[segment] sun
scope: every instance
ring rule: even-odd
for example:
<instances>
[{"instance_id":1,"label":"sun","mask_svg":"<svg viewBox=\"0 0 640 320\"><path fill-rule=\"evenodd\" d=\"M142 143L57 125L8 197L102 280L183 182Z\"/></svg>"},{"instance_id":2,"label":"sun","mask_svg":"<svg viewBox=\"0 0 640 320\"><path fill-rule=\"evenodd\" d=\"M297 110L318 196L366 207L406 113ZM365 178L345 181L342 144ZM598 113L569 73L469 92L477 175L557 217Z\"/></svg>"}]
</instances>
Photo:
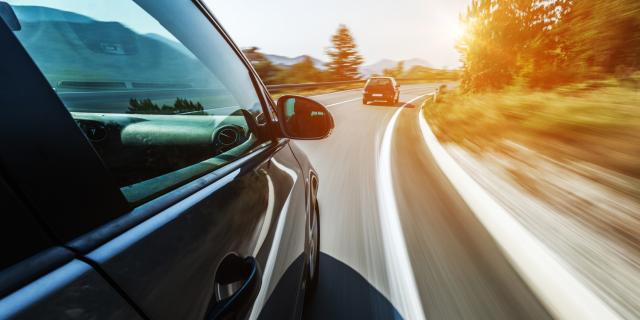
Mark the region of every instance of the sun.
<instances>
[{"instance_id":1,"label":"sun","mask_svg":"<svg viewBox=\"0 0 640 320\"><path fill-rule=\"evenodd\" d=\"M456 41L461 39L465 33L466 32L466 28L464 24L462 22L458 21L457 22L452 24L450 28L451 28L451 34L454 39Z\"/></svg>"}]
</instances>

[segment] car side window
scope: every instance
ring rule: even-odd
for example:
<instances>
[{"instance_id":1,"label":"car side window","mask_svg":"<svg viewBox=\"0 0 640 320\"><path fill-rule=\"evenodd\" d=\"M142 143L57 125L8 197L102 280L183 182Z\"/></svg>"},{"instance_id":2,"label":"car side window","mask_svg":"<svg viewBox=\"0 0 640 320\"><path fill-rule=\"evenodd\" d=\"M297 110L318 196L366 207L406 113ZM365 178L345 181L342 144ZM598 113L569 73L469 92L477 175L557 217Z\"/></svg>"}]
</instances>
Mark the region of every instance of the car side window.
<instances>
[{"instance_id":1,"label":"car side window","mask_svg":"<svg viewBox=\"0 0 640 320\"><path fill-rule=\"evenodd\" d=\"M241 157L268 141L255 132L255 124L264 122L263 108L247 68L232 48L195 5L161 6L151 1L111 0L81 1L43 0L8 1L17 20L11 27L14 33L46 78L114 177L126 199L132 203L139 203L153 198Z\"/></svg>"}]
</instances>

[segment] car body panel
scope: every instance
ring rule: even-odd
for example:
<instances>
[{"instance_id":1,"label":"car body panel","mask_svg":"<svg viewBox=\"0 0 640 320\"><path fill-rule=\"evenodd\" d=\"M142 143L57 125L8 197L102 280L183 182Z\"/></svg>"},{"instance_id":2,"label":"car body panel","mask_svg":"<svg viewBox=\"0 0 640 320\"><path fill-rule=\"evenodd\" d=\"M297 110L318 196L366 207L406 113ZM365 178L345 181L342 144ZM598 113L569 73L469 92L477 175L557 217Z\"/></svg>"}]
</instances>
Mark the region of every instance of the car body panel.
<instances>
[{"instance_id":1,"label":"car body panel","mask_svg":"<svg viewBox=\"0 0 640 320\"><path fill-rule=\"evenodd\" d=\"M2 97L3 105L35 105L39 108L8 108L27 111L13 113L9 121L23 126L6 126L3 130L22 130L20 135L7 133L4 137L15 146L11 162L3 161L1 169L12 171L12 181L19 181L19 192L38 218L38 224L50 231L51 240L76 258L0 298L0 306L11 306L5 315L32 318L65 318L80 316L114 319L146 317L165 319L199 319L205 316L214 296L214 278L222 259L229 254L255 258L261 276L261 287L250 314L251 318L283 319L300 317L304 298L307 230L310 193L308 178L312 169L304 156L294 153L287 138L274 138L249 154L138 207L127 207L91 145L26 52L19 50L16 39L5 40L4 33L0 41L16 47L15 57L0 64L13 64L18 71L6 80L17 88ZM271 116L266 119L277 126L266 89L228 36L221 33L244 64L263 103L263 111ZM219 26L200 2L182 0L179 5L196 7L220 30ZM101 216L98 211L107 213L105 219L95 219L76 227L74 218ZM39 170L28 171L25 167L34 162L40 163ZM33 130L37 125L29 120L37 119L40 111L41 130ZM69 207L75 198L84 199L79 205ZM64 133L77 139L73 140L57 137ZM47 174L46 165L57 170ZM78 237L79 230L92 229ZM48 195L42 193L46 189L56 191ZM0 25L1 32L8 31L5 25ZM100 196L103 189L110 197ZM286 274L286 286L280 283ZM287 300L287 305L273 303ZM26 82L21 88L18 80ZM154 4L155 11L162 6ZM49 116L53 109L56 116Z\"/></svg>"},{"instance_id":2,"label":"car body panel","mask_svg":"<svg viewBox=\"0 0 640 320\"><path fill-rule=\"evenodd\" d=\"M0 300L0 319L40 319L44 318L51 319L90 319L94 318L107 319L141 319L139 313L87 263L75 259L43 276Z\"/></svg>"},{"instance_id":3,"label":"car body panel","mask_svg":"<svg viewBox=\"0 0 640 320\"><path fill-rule=\"evenodd\" d=\"M396 101L399 97L400 91L398 86L396 80L390 77L371 77L367 82L363 90L363 101L367 102L370 101ZM377 81L379 80L385 80L389 84L379 85L372 85L371 82L373 81Z\"/></svg>"},{"instance_id":4,"label":"car body panel","mask_svg":"<svg viewBox=\"0 0 640 320\"><path fill-rule=\"evenodd\" d=\"M203 317L213 296L213 281L219 261L232 251L240 256L254 256L260 265L264 282L256 303L258 310L261 296L267 297L291 263L304 253L304 201L300 201L300 188L298 178L300 171L299 165L285 144L255 167L238 169L171 207L144 222L88 254L88 258L94 261L138 303L145 314L154 319L198 319ZM286 292L291 297L297 297L299 292Z\"/></svg>"}]
</instances>

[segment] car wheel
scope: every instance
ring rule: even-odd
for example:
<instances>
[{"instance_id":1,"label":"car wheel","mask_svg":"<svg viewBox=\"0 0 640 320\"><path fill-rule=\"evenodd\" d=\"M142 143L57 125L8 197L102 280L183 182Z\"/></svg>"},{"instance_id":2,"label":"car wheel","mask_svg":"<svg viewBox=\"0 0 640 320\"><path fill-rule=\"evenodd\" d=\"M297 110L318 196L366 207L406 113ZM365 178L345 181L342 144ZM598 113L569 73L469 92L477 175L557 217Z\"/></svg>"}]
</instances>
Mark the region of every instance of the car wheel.
<instances>
[{"instance_id":1,"label":"car wheel","mask_svg":"<svg viewBox=\"0 0 640 320\"><path fill-rule=\"evenodd\" d=\"M314 291L317 286L319 275L320 240L320 232L319 209L317 201L313 207L313 214L311 215L311 219L309 237L310 242L308 258L307 281L307 297L311 297Z\"/></svg>"}]
</instances>

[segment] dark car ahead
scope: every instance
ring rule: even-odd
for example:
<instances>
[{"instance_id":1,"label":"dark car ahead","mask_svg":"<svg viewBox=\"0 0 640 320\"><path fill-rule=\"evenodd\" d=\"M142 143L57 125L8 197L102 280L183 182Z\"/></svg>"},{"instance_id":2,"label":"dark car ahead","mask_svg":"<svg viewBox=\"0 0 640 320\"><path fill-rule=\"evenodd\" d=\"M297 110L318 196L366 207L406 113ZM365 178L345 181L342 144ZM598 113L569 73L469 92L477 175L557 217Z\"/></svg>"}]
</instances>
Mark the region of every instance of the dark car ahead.
<instances>
[{"instance_id":1,"label":"dark car ahead","mask_svg":"<svg viewBox=\"0 0 640 320\"><path fill-rule=\"evenodd\" d=\"M363 92L363 104L367 105L369 102L380 101L390 104L394 104L398 103L400 94L400 87L397 83L395 79L391 77L373 77L368 79L365 85Z\"/></svg>"},{"instance_id":2,"label":"dark car ahead","mask_svg":"<svg viewBox=\"0 0 640 320\"><path fill-rule=\"evenodd\" d=\"M334 121L324 106L303 97L284 96L274 104L258 76L200 0L150 0L46 1L0 1L0 79L2 115L0 119L0 232L2 251L0 258L0 318L51 319L255 319L299 319L307 290L312 290L318 275L319 235L319 211L316 199L319 178L303 153L288 139L322 139L330 134Z\"/></svg>"}]
</instances>

